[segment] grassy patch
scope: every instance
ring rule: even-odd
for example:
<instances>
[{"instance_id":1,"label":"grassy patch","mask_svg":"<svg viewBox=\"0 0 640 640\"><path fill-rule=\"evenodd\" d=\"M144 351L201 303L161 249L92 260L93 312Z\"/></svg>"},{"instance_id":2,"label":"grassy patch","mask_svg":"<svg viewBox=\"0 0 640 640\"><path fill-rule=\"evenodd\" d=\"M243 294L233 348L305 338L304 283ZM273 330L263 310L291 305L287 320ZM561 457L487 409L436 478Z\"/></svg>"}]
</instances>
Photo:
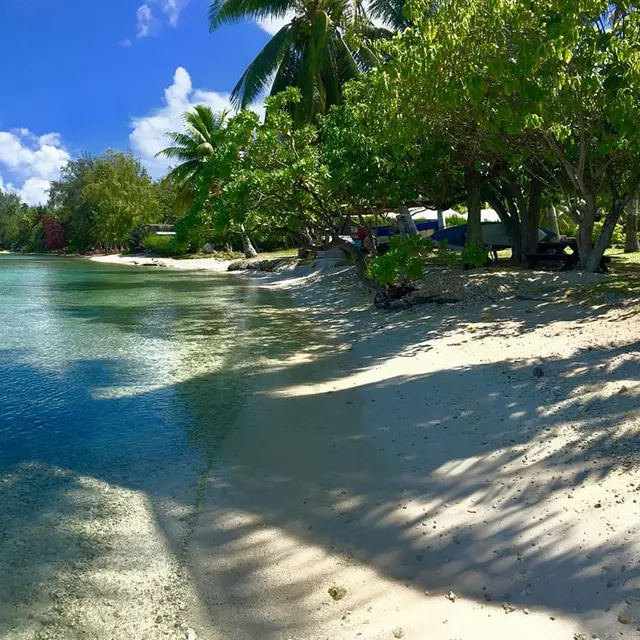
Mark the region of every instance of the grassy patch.
<instances>
[{"instance_id":1,"label":"grassy patch","mask_svg":"<svg viewBox=\"0 0 640 640\"><path fill-rule=\"evenodd\" d=\"M567 293L567 297L571 297L579 300L583 300L589 302L603 302L605 298L609 301L613 298L624 299L640 297L640 278L635 276L623 275L611 275L605 280L601 282L585 285L571 289Z\"/></svg>"},{"instance_id":2,"label":"grassy patch","mask_svg":"<svg viewBox=\"0 0 640 640\"><path fill-rule=\"evenodd\" d=\"M640 267L640 253L625 253L621 248L610 248L604 254L612 257L612 265L620 265L629 266L636 265Z\"/></svg>"}]
</instances>

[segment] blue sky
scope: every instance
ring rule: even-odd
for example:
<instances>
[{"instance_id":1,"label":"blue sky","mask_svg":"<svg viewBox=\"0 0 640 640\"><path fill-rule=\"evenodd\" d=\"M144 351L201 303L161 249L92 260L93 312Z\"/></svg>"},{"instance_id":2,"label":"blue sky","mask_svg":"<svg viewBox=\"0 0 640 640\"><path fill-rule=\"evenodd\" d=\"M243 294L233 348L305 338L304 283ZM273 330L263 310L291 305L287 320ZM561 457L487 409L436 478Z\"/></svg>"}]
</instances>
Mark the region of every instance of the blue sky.
<instances>
[{"instance_id":1,"label":"blue sky","mask_svg":"<svg viewBox=\"0 0 640 640\"><path fill-rule=\"evenodd\" d=\"M165 167L152 157L163 144L163 131L180 127L180 114L193 103L206 102L219 109L228 106L228 95L243 71L278 25L245 23L234 25L209 35L206 16L209 0L31 0L0 0L0 58L3 62L0 88L0 188L17 190L31 204L45 200L49 181L58 177L60 165L84 151L96 154L109 148L134 150L154 175L160 175Z\"/></svg>"}]
</instances>

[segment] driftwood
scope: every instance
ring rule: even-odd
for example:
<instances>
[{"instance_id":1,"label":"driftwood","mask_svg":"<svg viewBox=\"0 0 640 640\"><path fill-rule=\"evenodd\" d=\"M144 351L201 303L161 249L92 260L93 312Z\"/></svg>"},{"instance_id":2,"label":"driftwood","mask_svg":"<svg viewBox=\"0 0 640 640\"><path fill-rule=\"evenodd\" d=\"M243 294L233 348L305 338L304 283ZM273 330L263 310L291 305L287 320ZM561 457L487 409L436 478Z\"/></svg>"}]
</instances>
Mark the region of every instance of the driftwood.
<instances>
[{"instance_id":1,"label":"driftwood","mask_svg":"<svg viewBox=\"0 0 640 640\"><path fill-rule=\"evenodd\" d=\"M439 292L413 288L404 286L402 287L394 287L378 292L374 299L374 305L379 308L390 310L407 309L411 307L423 304L454 304L462 301L457 298L448 297Z\"/></svg>"}]
</instances>

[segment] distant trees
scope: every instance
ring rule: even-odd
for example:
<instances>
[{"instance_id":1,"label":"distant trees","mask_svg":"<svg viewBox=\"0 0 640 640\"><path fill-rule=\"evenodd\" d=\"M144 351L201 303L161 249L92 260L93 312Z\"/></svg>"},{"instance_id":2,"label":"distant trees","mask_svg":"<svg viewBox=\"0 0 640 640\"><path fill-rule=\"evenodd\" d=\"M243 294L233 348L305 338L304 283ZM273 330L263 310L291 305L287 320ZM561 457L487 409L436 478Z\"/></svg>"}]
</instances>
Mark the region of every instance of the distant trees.
<instances>
[{"instance_id":1,"label":"distant trees","mask_svg":"<svg viewBox=\"0 0 640 640\"><path fill-rule=\"evenodd\" d=\"M637 198L640 186L640 13L633 4L606 0L548 0L544 2L467 0L372 0L367 9L389 27L376 28L359 1L213 0L209 16L212 30L241 18L292 17L264 48L237 85L232 98L237 106L247 106L273 83L265 121L246 109L234 115L217 113L202 105L185 113L185 131L169 133L172 145L160 153L176 164L162 182L154 183L132 155L112 152L71 161L52 188L47 219L5 196L0 240L6 246L65 241L75 250L126 245L133 228L140 223L175 221L183 245L197 249L210 240L220 245L241 237L249 255L248 233L262 239L290 237L303 247L343 246L365 273L367 259L344 239L344 230L354 220L375 255L371 221L387 211L422 205L441 210L463 203L466 207L468 255L484 258L480 208L488 203L506 226L516 262L538 249L538 230L544 211L558 208L557 228L577 234L582 268L597 271L607 245L619 241L618 225L626 210L628 250L637 250Z\"/></svg>"},{"instance_id":2,"label":"distant trees","mask_svg":"<svg viewBox=\"0 0 640 640\"><path fill-rule=\"evenodd\" d=\"M125 247L129 242L133 231L137 226L161 221L159 194L150 177L139 161L129 153L109 151L99 156L85 156L69 162L63 169L60 180L52 183L49 206L52 214L66 230L69 247L73 250L83 252L93 249L108 249Z\"/></svg>"},{"instance_id":3,"label":"distant trees","mask_svg":"<svg viewBox=\"0 0 640 640\"><path fill-rule=\"evenodd\" d=\"M17 193L5 192L0 191L0 245L3 249L10 250L17 249L28 245L32 238L33 230L37 223L34 217L33 212L26 204L22 203Z\"/></svg>"}]
</instances>

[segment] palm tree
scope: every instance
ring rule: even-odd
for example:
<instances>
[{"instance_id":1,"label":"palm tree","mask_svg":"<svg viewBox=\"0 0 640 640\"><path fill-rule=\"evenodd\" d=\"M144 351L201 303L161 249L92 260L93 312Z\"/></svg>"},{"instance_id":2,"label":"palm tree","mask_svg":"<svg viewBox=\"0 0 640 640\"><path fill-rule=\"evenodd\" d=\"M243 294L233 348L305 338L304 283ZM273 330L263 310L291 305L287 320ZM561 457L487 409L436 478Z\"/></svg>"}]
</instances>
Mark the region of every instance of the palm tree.
<instances>
[{"instance_id":1,"label":"palm tree","mask_svg":"<svg viewBox=\"0 0 640 640\"><path fill-rule=\"evenodd\" d=\"M387 26L391 31L398 32L402 32L408 27L412 26L412 22L409 18L405 8L406 0L371 0L369 4L369 12L371 17ZM438 11L438 0L425 0L421 8L421 12L426 16L432 16Z\"/></svg>"},{"instance_id":2,"label":"palm tree","mask_svg":"<svg viewBox=\"0 0 640 640\"><path fill-rule=\"evenodd\" d=\"M163 156L171 160L179 160L178 164L169 171L167 177L175 182L183 194L185 203L190 203L193 199L193 189L203 171L206 158L214 154L228 115L226 111L216 113L207 105L199 104L183 115L185 132L167 132L167 137L175 144L156 153L156 157Z\"/></svg>"},{"instance_id":3,"label":"palm tree","mask_svg":"<svg viewBox=\"0 0 640 640\"><path fill-rule=\"evenodd\" d=\"M371 0L369 6L369 10L372 17L383 22L391 29L398 31L404 31L410 24L405 15L404 9L406 4L405 0Z\"/></svg>"},{"instance_id":4,"label":"palm tree","mask_svg":"<svg viewBox=\"0 0 640 640\"><path fill-rule=\"evenodd\" d=\"M218 185L212 183L207 171L207 159L214 155L221 139L228 115L228 111L214 112L208 105L200 104L183 114L185 132L167 132L167 136L175 144L162 150L155 157L163 156L171 160L181 161L175 167L171 168L166 178L173 180L179 189L181 202L186 208L195 206L199 190L202 196L205 190L208 195L215 191ZM246 257L254 257L258 254L242 226L241 225L243 247Z\"/></svg>"},{"instance_id":5,"label":"palm tree","mask_svg":"<svg viewBox=\"0 0 640 640\"><path fill-rule=\"evenodd\" d=\"M271 96L291 86L299 87L303 100L295 106L293 112L294 121L298 124L312 121L317 114L326 112L330 106L340 103L343 85L375 62L375 57L359 37L356 44L350 46L351 36L354 32L376 31L364 11L360 0L213 0L208 11L211 32L224 25L247 19L281 18L292 15L290 22L281 28L266 45L246 70L232 92L232 103L239 108L247 108L270 88Z\"/></svg>"}]
</instances>

